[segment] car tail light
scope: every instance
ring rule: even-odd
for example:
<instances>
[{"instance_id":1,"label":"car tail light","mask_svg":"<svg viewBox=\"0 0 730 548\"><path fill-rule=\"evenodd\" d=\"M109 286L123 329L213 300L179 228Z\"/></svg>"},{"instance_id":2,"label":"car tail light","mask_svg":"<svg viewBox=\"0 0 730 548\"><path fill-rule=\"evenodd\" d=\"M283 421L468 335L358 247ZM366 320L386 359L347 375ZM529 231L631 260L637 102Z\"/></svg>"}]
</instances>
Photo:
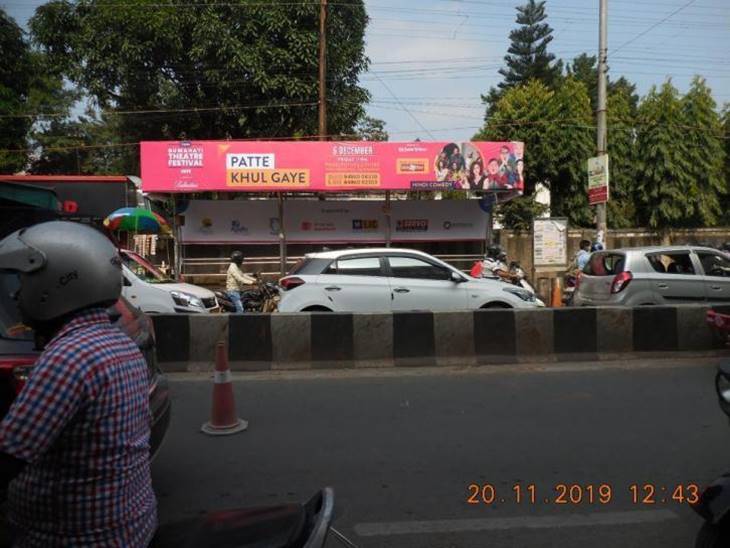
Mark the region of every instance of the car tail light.
<instances>
[{"instance_id":1,"label":"car tail light","mask_svg":"<svg viewBox=\"0 0 730 548\"><path fill-rule=\"evenodd\" d=\"M280 286L285 290L291 290L302 285L306 282L300 278L296 277L288 277L280 280Z\"/></svg>"},{"instance_id":2,"label":"car tail light","mask_svg":"<svg viewBox=\"0 0 730 548\"><path fill-rule=\"evenodd\" d=\"M17 357L0 357L0 375L8 376L16 395L22 390L26 382L32 366L35 362L36 358L31 356L19 356Z\"/></svg>"},{"instance_id":3,"label":"car tail light","mask_svg":"<svg viewBox=\"0 0 730 548\"><path fill-rule=\"evenodd\" d=\"M611 285L611 293L614 294L621 292L630 282L633 278L631 272L625 271L627 272L622 272L616 275Z\"/></svg>"}]
</instances>

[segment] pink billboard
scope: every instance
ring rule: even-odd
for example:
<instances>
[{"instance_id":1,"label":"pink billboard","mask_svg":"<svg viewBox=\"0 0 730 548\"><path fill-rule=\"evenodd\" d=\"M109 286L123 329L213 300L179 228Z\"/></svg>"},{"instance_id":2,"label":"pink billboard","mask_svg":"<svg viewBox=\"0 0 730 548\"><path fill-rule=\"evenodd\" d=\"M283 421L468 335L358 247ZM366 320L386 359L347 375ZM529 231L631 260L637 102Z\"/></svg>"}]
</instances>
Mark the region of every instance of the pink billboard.
<instances>
[{"instance_id":1,"label":"pink billboard","mask_svg":"<svg viewBox=\"0 0 730 548\"><path fill-rule=\"evenodd\" d=\"M255 192L290 191L319 192L397 190L470 190L491 191L513 195L521 193L524 187L523 142L380 142L354 141L350 142L316 141L165 141L167 142L141 142L141 174L144 192L197 192L212 191Z\"/></svg>"}]
</instances>

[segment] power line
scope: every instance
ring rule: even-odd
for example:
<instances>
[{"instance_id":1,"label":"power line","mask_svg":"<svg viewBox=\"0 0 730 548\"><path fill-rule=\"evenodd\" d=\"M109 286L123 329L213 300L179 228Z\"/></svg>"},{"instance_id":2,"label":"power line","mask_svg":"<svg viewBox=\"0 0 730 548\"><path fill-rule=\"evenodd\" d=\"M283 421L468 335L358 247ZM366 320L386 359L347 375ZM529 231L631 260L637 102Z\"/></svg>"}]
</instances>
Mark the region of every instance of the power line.
<instances>
[{"instance_id":1,"label":"power line","mask_svg":"<svg viewBox=\"0 0 730 548\"><path fill-rule=\"evenodd\" d=\"M412 114L409 110L398 98L392 90L387 84L376 72L371 72L381 83L389 93L401 106L404 111L415 121L418 126L432 138L434 138L432 133L426 128L421 123L416 116Z\"/></svg>"},{"instance_id":2,"label":"power line","mask_svg":"<svg viewBox=\"0 0 730 548\"><path fill-rule=\"evenodd\" d=\"M663 23L690 6L698 0L690 0L690 1L676 9L665 17L649 27L631 39L625 42L618 47L612 50L609 50L609 53L615 53L623 48L639 39L650 32L650 31L659 26Z\"/></svg>"}]
</instances>

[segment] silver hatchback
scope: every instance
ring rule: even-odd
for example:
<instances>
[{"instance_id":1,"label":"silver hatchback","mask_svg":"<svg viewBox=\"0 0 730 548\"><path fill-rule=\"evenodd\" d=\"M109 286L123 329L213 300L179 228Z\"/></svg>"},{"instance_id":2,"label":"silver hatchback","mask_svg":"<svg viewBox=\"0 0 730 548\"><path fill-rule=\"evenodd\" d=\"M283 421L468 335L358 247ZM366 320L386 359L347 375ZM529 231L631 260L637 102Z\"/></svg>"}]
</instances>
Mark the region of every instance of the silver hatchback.
<instances>
[{"instance_id":1,"label":"silver hatchback","mask_svg":"<svg viewBox=\"0 0 730 548\"><path fill-rule=\"evenodd\" d=\"M610 250L593 253L583 271L572 303L577 306L612 305L623 305L632 306L706 302L715 303L730 302L730 256L713 248L690 246L673 246L669 247L650 247Z\"/></svg>"}]
</instances>

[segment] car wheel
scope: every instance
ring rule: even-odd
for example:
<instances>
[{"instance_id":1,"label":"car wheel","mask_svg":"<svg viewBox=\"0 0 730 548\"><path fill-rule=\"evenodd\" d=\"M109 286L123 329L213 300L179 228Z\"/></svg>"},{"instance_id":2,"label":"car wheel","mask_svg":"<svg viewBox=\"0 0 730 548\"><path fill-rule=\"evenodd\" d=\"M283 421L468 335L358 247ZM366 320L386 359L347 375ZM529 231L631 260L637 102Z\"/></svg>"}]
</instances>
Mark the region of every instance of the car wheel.
<instances>
[{"instance_id":1,"label":"car wheel","mask_svg":"<svg viewBox=\"0 0 730 548\"><path fill-rule=\"evenodd\" d=\"M510 309L513 308L509 305L505 303L499 302L494 302L492 303L488 303L482 306L481 309Z\"/></svg>"},{"instance_id":2,"label":"car wheel","mask_svg":"<svg viewBox=\"0 0 730 548\"><path fill-rule=\"evenodd\" d=\"M332 310L324 306L321 306L318 305L314 306L310 306L303 309L302 312L332 312Z\"/></svg>"}]
</instances>

